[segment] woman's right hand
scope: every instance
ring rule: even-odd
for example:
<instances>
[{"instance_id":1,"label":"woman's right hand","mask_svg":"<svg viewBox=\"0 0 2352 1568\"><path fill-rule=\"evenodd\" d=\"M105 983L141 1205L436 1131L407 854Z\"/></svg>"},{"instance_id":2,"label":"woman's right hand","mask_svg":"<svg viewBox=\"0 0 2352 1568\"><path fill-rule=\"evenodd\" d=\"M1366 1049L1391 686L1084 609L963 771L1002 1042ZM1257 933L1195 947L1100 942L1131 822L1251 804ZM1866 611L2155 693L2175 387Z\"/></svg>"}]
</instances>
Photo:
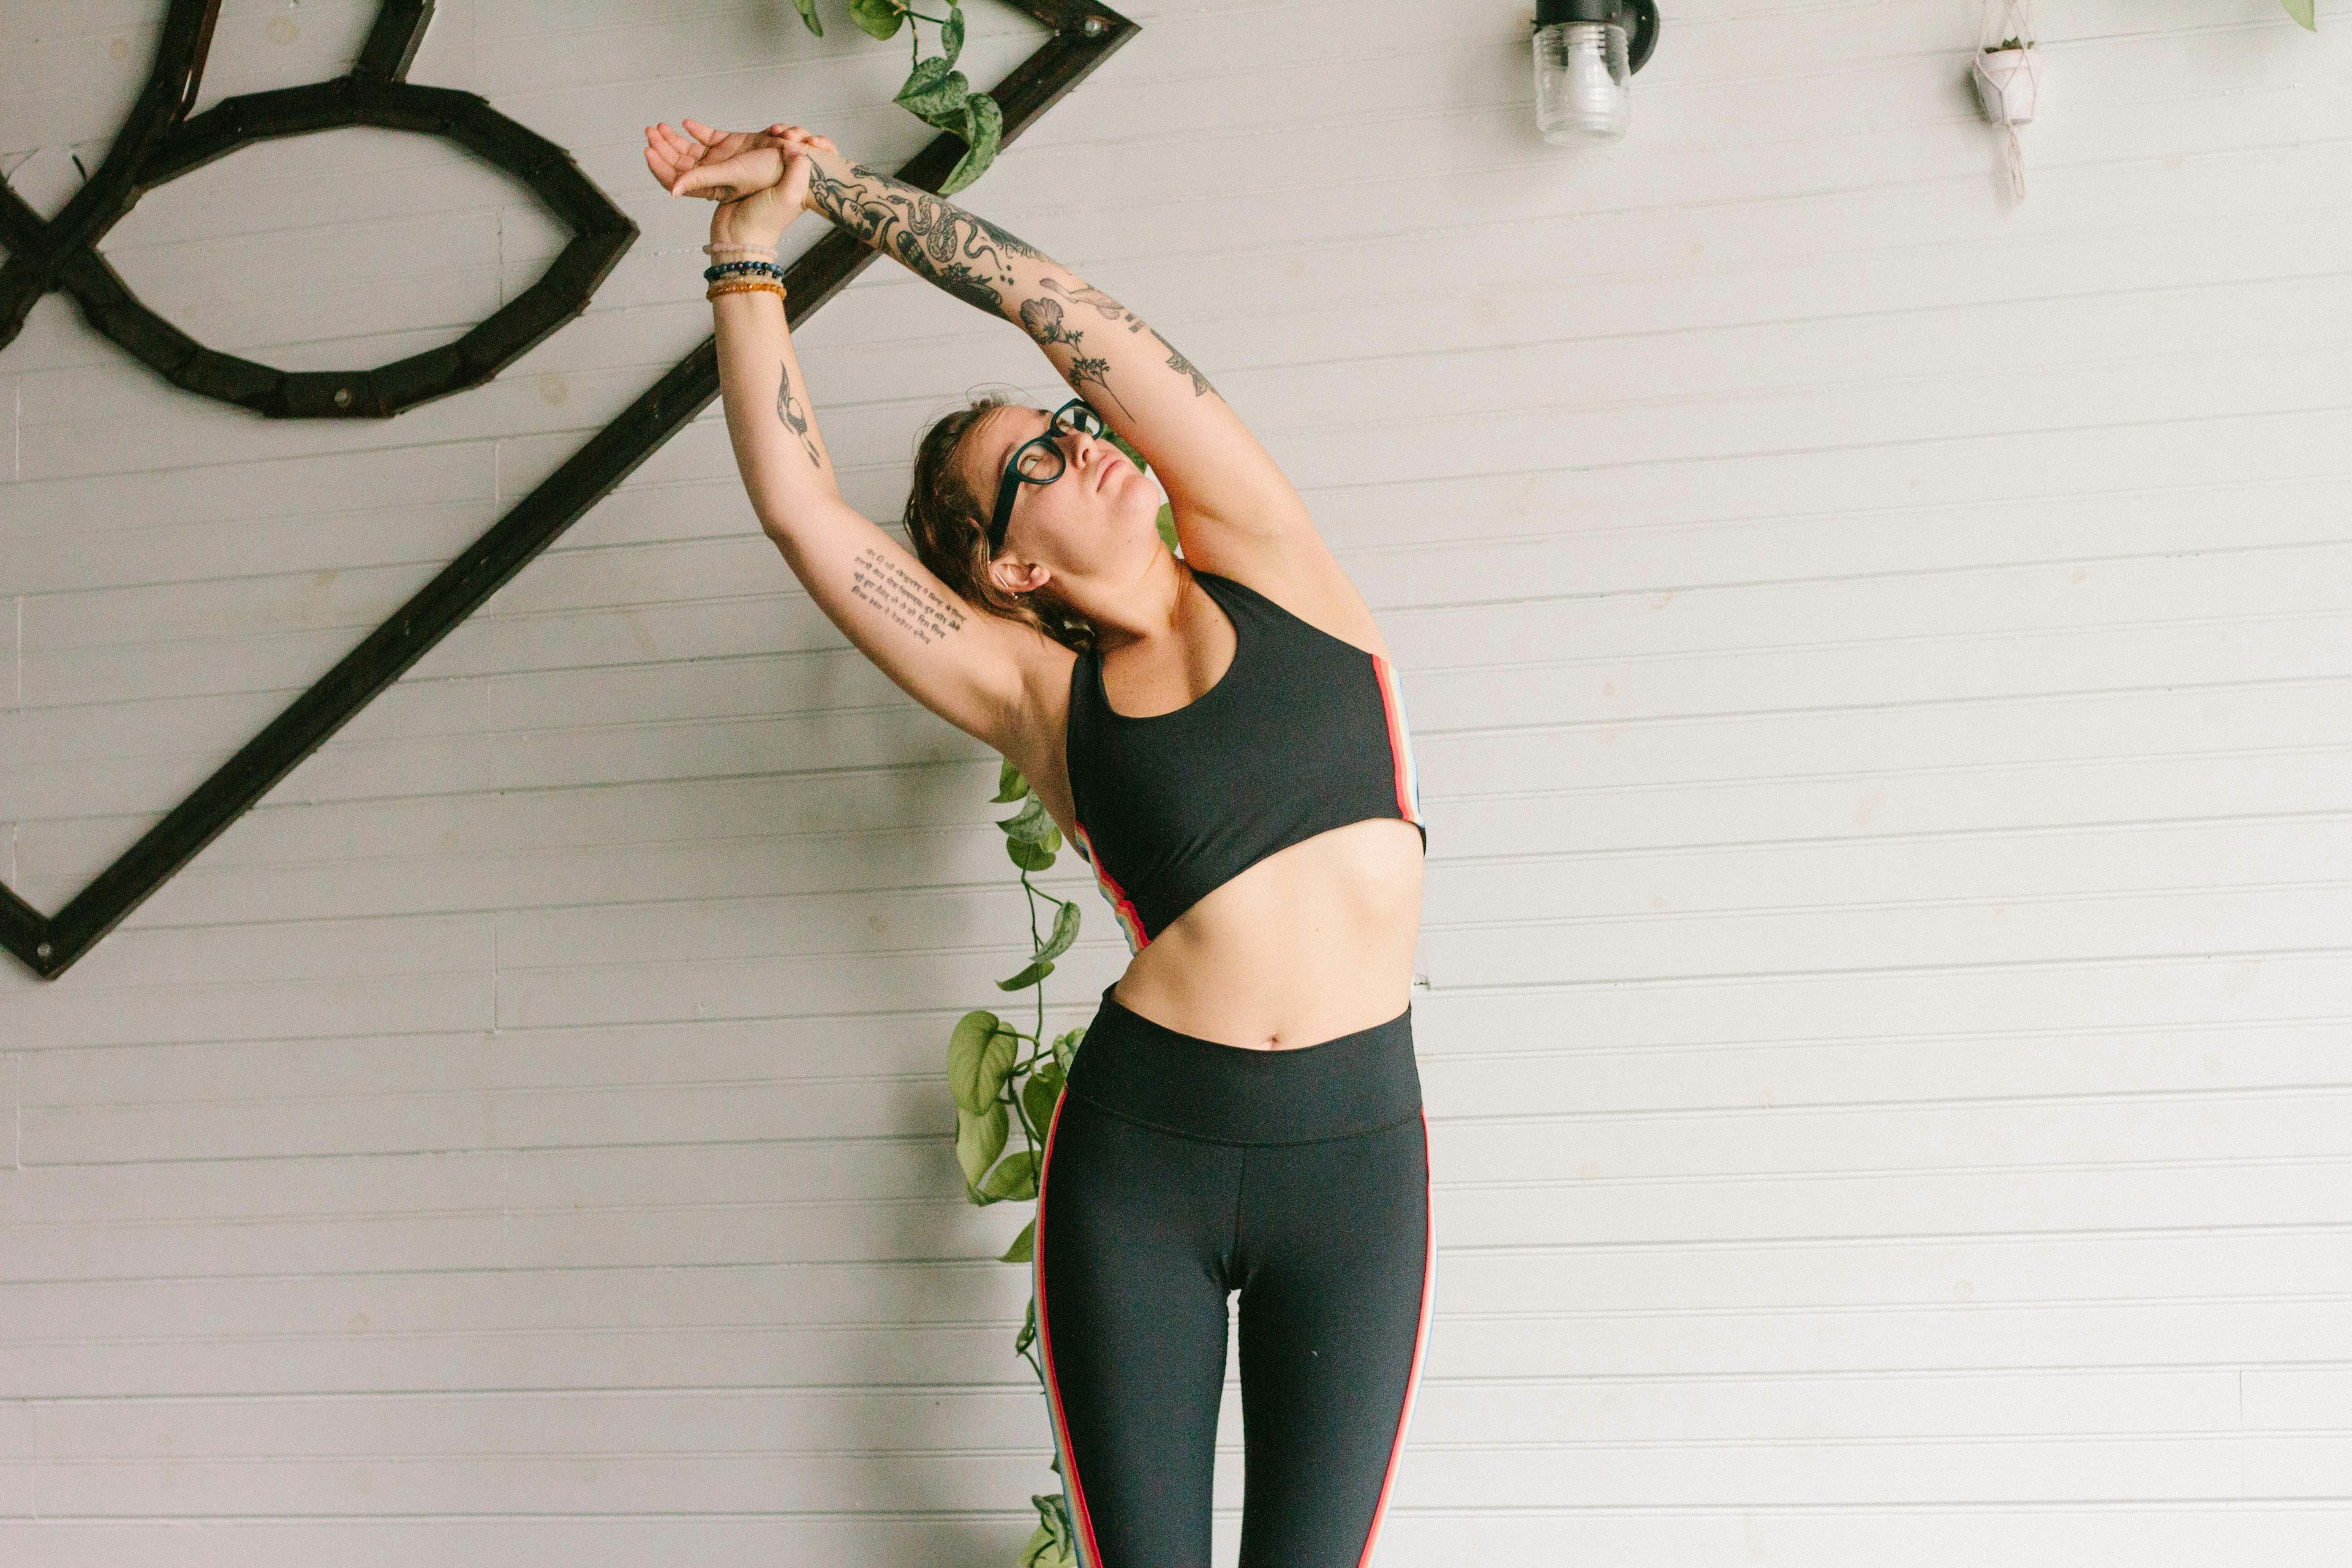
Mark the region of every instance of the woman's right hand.
<instances>
[{"instance_id":1,"label":"woman's right hand","mask_svg":"<svg viewBox=\"0 0 2352 1568\"><path fill-rule=\"evenodd\" d=\"M688 118L683 135L665 124L647 127L646 156L650 170L673 195L700 196L720 204L712 222L713 241L771 245L807 205L814 150L838 153L831 140L793 125L778 125L760 132L723 132Z\"/></svg>"}]
</instances>

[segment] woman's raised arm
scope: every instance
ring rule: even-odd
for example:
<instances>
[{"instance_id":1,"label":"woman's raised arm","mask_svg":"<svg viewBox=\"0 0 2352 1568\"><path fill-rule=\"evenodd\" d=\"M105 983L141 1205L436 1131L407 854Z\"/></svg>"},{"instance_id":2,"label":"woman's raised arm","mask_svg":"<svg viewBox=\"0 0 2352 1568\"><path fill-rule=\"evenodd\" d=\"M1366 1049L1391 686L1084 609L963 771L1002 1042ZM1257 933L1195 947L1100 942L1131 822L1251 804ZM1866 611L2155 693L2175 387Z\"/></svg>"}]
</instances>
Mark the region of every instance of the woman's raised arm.
<instances>
[{"instance_id":1,"label":"woman's raised arm","mask_svg":"<svg viewBox=\"0 0 2352 1568\"><path fill-rule=\"evenodd\" d=\"M730 437L758 520L819 606L893 680L932 711L1004 752L1016 746L1036 679L1050 670L1049 640L1033 629L976 609L950 589L884 530L845 502L819 431L780 299L770 290L722 294L711 301L721 394ZM647 163L674 193L720 196L711 227L713 244L772 247L805 199L811 149L831 144L801 132L782 140L765 133L719 133L688 120L692 142L662 127L648 127Z\"/></svg>"},{"instance_id":2,"label":"woman's raised arm","mask_svg":"<svg viewBox=\"0 0 2352 1568\"><path fill-rule=\"evenodd\" d=\"M1304 501L1266 451L1195 365L1125 306L1010 232L945 198L857 164L828 147L814 152L807 205L955 297L1011 321L1034 340L1075 394L1086 397L1118 434L1145 457L1171 501L1187 560L1210 570L1336 582L1342 575L1311 523Z\"/></svg>"}]
</instances>

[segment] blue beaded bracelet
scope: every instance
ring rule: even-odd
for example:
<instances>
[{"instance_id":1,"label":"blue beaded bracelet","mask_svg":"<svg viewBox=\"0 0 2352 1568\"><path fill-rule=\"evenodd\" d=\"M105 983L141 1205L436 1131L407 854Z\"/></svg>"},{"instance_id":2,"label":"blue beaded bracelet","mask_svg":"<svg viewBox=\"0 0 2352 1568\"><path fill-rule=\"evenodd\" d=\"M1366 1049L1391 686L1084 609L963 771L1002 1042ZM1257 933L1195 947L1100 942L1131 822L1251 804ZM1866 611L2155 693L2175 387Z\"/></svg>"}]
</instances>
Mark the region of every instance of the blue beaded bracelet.
<instances>
[{"instance_id":1,"label":"blue beaded bracelet","mask_svg":"<svg viewBox=\"0 0 2352 1568\"><path fill-rule=\"evenodd\" d=\"M765 274L782 281L784 277L783 269L773 263L761 260L743 260L719 263L705 269L703 275L706 281L716 281L728 277Z\"/></svg>"}]
</instances>

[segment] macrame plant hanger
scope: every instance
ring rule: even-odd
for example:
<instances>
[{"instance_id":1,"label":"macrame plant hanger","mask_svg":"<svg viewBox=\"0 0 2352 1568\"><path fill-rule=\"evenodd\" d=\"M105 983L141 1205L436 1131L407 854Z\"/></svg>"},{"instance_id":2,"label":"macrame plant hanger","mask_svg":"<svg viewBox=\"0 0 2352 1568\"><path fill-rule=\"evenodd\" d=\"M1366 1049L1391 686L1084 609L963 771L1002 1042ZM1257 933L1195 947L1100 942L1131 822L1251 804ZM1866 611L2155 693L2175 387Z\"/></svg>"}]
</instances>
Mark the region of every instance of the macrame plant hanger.
<instances>
[{"instance_id":1,"label":"macrame plant hanger","mask_svg":"<svg viewBox=\"0 0 2352 1568\"><path fill-rule=\"evenodd\" d=\"M2040 60L2027 0L1982 0L1979 44L1970 74L1985 116L2000 132L2009 192L2013 200L2021 201L2025 195L2024 165L2016 127L2032 120L2038 96ZM1998 46L2014 38L2023 47L2002 51Z\"/></svg>"}]
</instances>

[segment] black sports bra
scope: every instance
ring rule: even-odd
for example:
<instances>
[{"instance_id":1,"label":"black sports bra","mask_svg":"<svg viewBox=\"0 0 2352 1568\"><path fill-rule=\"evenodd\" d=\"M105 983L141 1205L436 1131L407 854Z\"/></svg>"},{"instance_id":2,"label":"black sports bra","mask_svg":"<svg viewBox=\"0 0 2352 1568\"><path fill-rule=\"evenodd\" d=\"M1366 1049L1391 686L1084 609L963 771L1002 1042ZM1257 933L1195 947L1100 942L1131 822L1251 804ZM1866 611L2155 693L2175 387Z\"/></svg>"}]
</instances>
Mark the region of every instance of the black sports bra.
<instances>
[{"instance_id":1,"label":"black sports bra","mask_svg":"<svg viewBox=\"0 0 2352 1568\"><path fill-rule=\"evenodd\" d=\"M1370 818L1394 817L1414 823L1426 845L1409 729L1394 668L1386 659L1320 630L1236 580L1194 568L1192 576L1228 615L1237 643L1230 667L1215 685L1190 704L1167 713L1130 718L1112 710L1104 689L1099 652L1080 653L1072 668L1066 745L1078 847L1135 953L1201 898L1269 855L1329 829Z\"/></svg>"}]
</instances>

